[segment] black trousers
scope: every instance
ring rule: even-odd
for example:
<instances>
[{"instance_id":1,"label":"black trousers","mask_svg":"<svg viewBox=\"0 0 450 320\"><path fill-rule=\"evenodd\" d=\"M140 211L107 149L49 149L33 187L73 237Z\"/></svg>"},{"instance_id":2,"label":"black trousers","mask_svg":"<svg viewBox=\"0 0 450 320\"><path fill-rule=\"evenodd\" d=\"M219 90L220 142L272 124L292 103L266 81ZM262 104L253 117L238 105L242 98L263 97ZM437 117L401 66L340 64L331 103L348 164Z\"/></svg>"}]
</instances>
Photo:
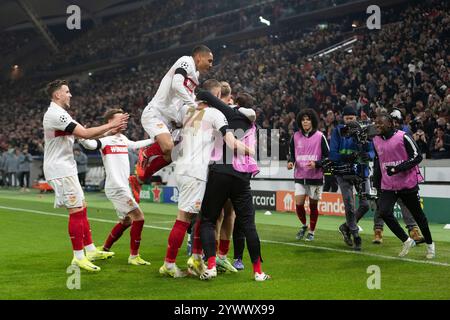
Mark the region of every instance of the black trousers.
<instances>
[{"instance_id":1,"label":"black trousers","mask_svg":"<svg viewBox=\"0 0 450 320\"><path fill-rule=\"evenodd\" d=\"M86 172L81 172L83 173L78 173L78 175L79 181L81 186L85 187L85 184Z\"/></svg>"},{"instance_id":2,"label":"black trousers","mask_svg":"<svg viewBox=\"0 0 450 320\"><path fill-rule=\"evenodd\" d=\"M336 193L338 189L338 184L335 176L333 175L325 175L325 180L323 188L323 192L331 192Z\"/></svg>"},{"instance_id":3,"label":"black trousers","mask_svg":"<svg viewBox=\"0 0 450 320\"><path fill-rule=\"evenodd\" d=\"M20 187L25 188L23 187L29 188L30 182L30 172L19 172L18 176L18 180L19 180Z\"/></svg>"},{"instance_id":4,"label":"black trousers","mask_svg":"<svg viewBox=\"0 0 450 320\"><path fill-rule=\"evenodd\" d=\"M216 172L210 172L202 205L201 212L201 221L200 234L202 245L206 259L216 255L215 242L215 228L216 222L224 205L228 198L231 200L236 214L234 229L237 234L243 234L247 242L247 246L252 262L256 262L261 257L260 240L256 229L255 220L255 211L252 200L250 185L250 181L246 181L235 176Z\"/></svg>"},{"instance_id":5,"label":"black trousers","mask_svg":"<svg viewBox=\"0 0 450 320\"><path fill-rule=\"evenodd\" d=\"M243 254L245 247L245 235L242 229L243 228L236 228L236 224L233 230L233 241L234 255L234 259L243 259Z\"/></svg>"},{"instance_id":6,"label":"black trousers","mask_svg":"<svg viewBox=\"0 0 450 320\"><path fill-rule=\"evenodd\" d=\"M418 191L406 192L387 191L383 190L378 201L379 210L382 218L391 231L403 242L407 240L408 236L394 216L393 211L394 206L398 199L400 198L409 211L410 211L422 233L427 244L431 244L433 242L427 219L420 205L420 198Z\"/></svg>"}]
</instances>

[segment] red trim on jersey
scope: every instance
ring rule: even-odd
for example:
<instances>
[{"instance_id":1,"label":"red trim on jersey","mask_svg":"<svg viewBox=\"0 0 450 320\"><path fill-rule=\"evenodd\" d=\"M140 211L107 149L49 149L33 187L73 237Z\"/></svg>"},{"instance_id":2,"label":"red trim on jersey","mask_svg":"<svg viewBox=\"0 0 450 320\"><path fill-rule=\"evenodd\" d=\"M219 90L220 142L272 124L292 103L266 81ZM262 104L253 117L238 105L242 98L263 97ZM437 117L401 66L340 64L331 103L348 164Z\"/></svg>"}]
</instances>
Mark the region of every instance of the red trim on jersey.
<instances>
[{"instance_id":1,"label":"red trim on jersey","mask_svg":"<svg viewBox=\"0 0 450 320\"><path fill-rule=\"evenodd\" d=\"M106 145L102 150L102 152L104 155L111 154L128 154L128 147L125 145Z\"/></svg>"},{"instance_id":2,"label":"red trim on jersey","mask_svg":"<svg viewBox=\"0 0 450 320\"><path fill-rule=\"evenodd\" d=\"M187 77L184 81L183 84L191 93L193 93L195 89L198 85L196 82L191 79Z\"/></svg>"},{"instance_id":3,"label":"red trim on jersey","mask_svg":"<svg viewBox=\"0 0 450 320\"><path fill-rule=\"evenodd\" d=\"M56 138L57 137L71 135L73 134L65 131L57 130L54 133Z\"/></svg>"}]
</instances>

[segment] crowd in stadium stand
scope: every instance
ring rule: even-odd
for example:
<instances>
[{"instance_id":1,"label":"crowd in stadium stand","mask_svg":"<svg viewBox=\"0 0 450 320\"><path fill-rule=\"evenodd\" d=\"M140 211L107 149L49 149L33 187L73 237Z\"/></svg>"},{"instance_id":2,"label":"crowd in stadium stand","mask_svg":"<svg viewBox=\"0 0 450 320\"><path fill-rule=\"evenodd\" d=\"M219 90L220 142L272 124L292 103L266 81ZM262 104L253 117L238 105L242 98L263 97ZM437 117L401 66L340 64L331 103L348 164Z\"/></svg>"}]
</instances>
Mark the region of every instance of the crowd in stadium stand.
<instances>
[{"instance_id":1,"label":"crowd in stadium stand","mask_svg":"<svg viewBox=\"0 0 450 320\"><path fill-rule=\"evenodd\" d=\"M178 44L186 44L202 40L208 37L220 36L240 31L252 26L261 25L259 16L263 16L273 23L281 18L301 12L305 12L341 3L349 2L349 0L316 0L312 1L302 0L298 1L286 0L276 1L272 0L226 1L200 1L174 0L172 1L155 1L134 12L109 20L87 32L85 35L63 47L58 55L53 56L39 65L34 71L48 71L105 59L123 59L171 47Z\"/></svg>"},{"instance_id":2,"label":"crowd in stadium stand","mask_svg":"<svg viewBox=\"0 0 450 320\"><path fill-rule=\"evenodd\" d=\"M386 24L378 31L363 30L351 51L338 50L322 57L312 57L310 54L340 41L343 31L341 25L329 24L328 28L305 32L293 30L284 41L282 37L265 36L242 44L242 51L234 56L224 55L209 76L230 82L234 93L245 90L256 98L257 124L263 128L280 129L280 158L285 160L290 138L295 130L295 116L300 109L307 107L313 108L321 115L320 128L329 138L332 130L340 120L342 107L353 104L362 120L372 118L382 108L399 108L405 116L405 122L426 158L437 159L450 158L450 125L449 120L450 98L449 77L450 61L448 37L450 22L448 3L433 0L430 6L425 3L411 6L401 12L393 11L389 14L398 22ZM70 81L73 98L71 112L75 119L87 126L92 126L102 121L101 116L107 108L122 106L131 116L127 135L133 140L143 139L145 135L140 122L141 112L157 89L161 78L177 57L145 63L133 68L125 67L94 75L86 82ZM22 81L17 83L0 83L1 92L0 105L2 112L0 123L0 169L6 174L10 169L6 165L10 157L18 157L25 146L32 155L42 155L43 147L42 116L48 106L48 98L38 92L46 85ZM390 17L385 15L384 21L389 21Z\"/></svg>"}]
</instances>

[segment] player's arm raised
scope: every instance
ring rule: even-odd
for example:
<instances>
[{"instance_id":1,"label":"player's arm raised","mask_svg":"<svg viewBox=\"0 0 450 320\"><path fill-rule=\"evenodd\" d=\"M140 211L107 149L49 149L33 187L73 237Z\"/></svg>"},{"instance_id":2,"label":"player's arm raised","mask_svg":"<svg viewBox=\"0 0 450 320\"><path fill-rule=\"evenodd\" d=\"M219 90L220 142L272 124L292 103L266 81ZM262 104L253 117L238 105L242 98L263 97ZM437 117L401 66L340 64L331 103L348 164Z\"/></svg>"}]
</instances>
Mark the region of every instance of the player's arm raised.
<instances>
[{"instance_id":1,"label":"player's arm raised","mask_svg":"<svg viewBox=\"0 0 450 320\"><path fill-rule=\"evenodd\" d=\"M126 128L129 116L128 114L121 114L113 120L108 123L101 126L89 128L85 128L81 125L77 124L76 125L72 133L77 137L85 139L89 139L100 136L107 132L107 131L116 129L121 128Z\"/></svg>"}]
</instances>

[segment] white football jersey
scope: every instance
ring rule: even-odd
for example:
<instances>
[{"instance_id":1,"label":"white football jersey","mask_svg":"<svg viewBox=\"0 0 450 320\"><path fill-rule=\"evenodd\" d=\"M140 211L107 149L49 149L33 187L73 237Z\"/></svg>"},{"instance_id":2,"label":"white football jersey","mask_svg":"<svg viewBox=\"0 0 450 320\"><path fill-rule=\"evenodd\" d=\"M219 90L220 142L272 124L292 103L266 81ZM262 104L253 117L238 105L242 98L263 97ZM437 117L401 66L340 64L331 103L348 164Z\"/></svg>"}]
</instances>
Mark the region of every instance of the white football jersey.
<instances>
[{"instance_id":1,"label":"white football jersey","mask_svg":"<svg viewBox=\"0 0 450 320\"><path fill-rule=\"evenodd\" d=\"M73 134L65 131L69 124L74 123L79 124L73 120L66 110L55 103L51 102L49 107L45 114L43 119L44 137L44 158L43 169L45 177L47 181L77 175L77 167L73 152L73 146L75 138Z\"/></svg>"},{"instance_id":2,"label":"white football jersey","mask_svg":"<svg viewBox=\"0 0 450 320\"><path fill-rule=\"evenodd\" d=\"M170 121L176 121L178 111L184 104L189 105L195 105L195 97L194 90L199 84L199 73L196 69L194 59L190 56L184 56L179 58L166 74L162 80L158 89L155 95L146 108L147 109L152 107L157 109L161 115L165 117ZM187 72L183 83L181 83L179 88L173 88L173 80L175 73L175 71L180 68Z\"/></svg>"},{"instance_id":3,"label":"white football jersey","mask_svg":"<svg viewBox=\"0 0 450 320\"><path fill-rule=\"evenodd\" d=\"M188 176L196 178L200 180L207 181L208 167L211 157L211 155L216 137L222 139L223 134L217 130L224 131L228 126L227 120L221 112L214 108L207 108L198 110L191 107L186 114L183 124L183 128L181 134L182 140L176 147L175 153L176 157L175 166L175 174Z\"/></svg>"},{"instance_id":4,"label":"white football jersey","mask_svg":"<svg viewBox=\"0 0 450 320\"><path fill-rule=\"evenodd\" d=\"M131 141L121 133L115 135L104 137L99 139L101 143L101 148L100 150L106 174L105 189L129 188L129 184L128 179L130 175L130 166L128 154L128 148L133 149L138 149L149 145L154 142L151 139L138 141ZM80 142L86 147L86 143L93 140L86 140L86 142Z\"/></svg>"}]
</instances>

